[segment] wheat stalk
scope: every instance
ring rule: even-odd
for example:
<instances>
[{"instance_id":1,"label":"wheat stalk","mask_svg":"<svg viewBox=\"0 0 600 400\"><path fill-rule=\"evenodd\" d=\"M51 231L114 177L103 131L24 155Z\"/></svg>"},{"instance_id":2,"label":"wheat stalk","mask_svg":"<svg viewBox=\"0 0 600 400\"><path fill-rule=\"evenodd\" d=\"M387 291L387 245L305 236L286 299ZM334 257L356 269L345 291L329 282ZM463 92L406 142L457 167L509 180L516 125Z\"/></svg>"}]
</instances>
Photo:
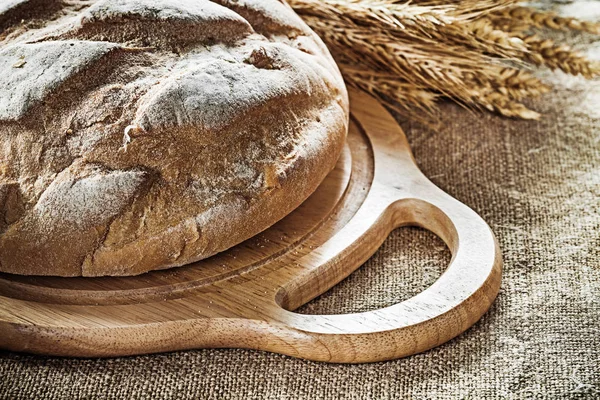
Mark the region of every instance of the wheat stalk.
<instances>
[{"instance_id":1,"label":"wheat stalk","mask_svg":"<svg viewBox=\"0 0 600 400\"><path fill-rule=\"evenodd\" d=\"M529 7L514 6L501 9L496 13L496 17L501 17L508 20L517 21L530 27L547 28L566 31L570 30L586 32L594 34L600 34L600 24L595 22L581 21L575 18L560 17L555 13L547 11L541 11L533 9Z\"/></svg>"},{"instance_id":2,"label":"wheat stalk","mask_svg":"<svg viewBox=\"0 0 600 400\"><path fill-rule=\"evenodd\" d=\"M544 39L536 34L533 35L524 35L523 40L527 45L530 51L526 58L537 65L544 65L552 69L560 69L565 72L574 75L581 75L589 79L596 77L600 74L600 63L596 61L591 61L584 56L572 50L569 46L564 44L558 46L552 39Z\"/></svg>"},{"instance_id":3,"label":"wheat stalk","mask_svg":"<svg viewBox=\"0 0 600 400\"><path fill-rule=\"evenodd\" d=\"M434 108L435 102L440 96L427 88L417 86L413 84L400 80L394 75L359 69L353 67L345 64L340 64L340 68L351 86L364 90L369 93L376 96L388 96L394 99L392 108L399 112L410 111L416 108L418 110L429 114Z\"/></svg>"},{"instance_id":4,"label":"wheat stalk","mask_svg":"<svg viewBox=\"0 0 600 400\"><path fill-rule=\"evenodd\" d=\"M471 108L490 110L511 117L538 119L539 115L519 102L525 98L538 96L548 91L549 87L525 70L533 65L559 68L566 72L592 78L600 73L598 66L570 49L528 33L531 26L550 25L541 16L516 5L517 1L457 0L443 2L439 0L418 0L411 2L402 2L395 0L290 0L290 4L325 41L339 65L348 85L367 91L398 111L419 119L423 112L431 113L438 99L446 97ZM592 24L570 19L555 19L553 23L570 29L591 30Z\"/></svg>"}]
</instances>

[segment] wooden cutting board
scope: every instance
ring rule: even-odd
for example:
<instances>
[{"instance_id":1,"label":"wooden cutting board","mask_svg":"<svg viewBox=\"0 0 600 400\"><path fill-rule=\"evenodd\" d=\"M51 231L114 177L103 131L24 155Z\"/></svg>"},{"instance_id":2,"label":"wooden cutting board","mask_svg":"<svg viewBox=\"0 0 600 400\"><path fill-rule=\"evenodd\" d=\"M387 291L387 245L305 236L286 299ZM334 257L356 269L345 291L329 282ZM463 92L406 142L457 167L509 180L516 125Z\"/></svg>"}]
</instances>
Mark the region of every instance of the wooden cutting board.
<instances>
[{"instance_id":1,"label":"wooden cutting board","mask_svg":"<svg viewBox=\"0 0 600 400\"><path fill-rule=\"evenodd\" d=\"M502 263L499 248L489 227L476 213L432 184L417 168L404 134L390 114L373 98L363 93L351 92L351 125L345 150L336 167L312 196L289 216L261 234L221 254L188 266L131 277L75 278L31 277L0 274L0 348L49 355L78 356L116 356L210 347L232 347L265 350L318 361L358 363L398 358L423 351L448 341L474 324L489 308L499 290ZM430 287L411 299L376 311L338 315L297 315L293 310L326 291L354 271L374 253L394 228L407 225L422 226L441 237L453 253L452 261L442 276Z\"/></svg>"}]
</instances>

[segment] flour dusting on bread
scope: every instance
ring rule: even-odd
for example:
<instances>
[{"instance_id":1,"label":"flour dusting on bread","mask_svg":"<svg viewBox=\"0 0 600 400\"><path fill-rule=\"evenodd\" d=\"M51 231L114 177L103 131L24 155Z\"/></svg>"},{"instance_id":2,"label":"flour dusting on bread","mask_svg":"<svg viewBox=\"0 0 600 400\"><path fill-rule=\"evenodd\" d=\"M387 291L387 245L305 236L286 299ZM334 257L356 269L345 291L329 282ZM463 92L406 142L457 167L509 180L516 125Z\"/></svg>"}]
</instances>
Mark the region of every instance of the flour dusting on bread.
<instances>
[{"instance_id":1,"label":"flour dusting on bread","mask_svg":"<svg viewBox=\"0 0 600 400\"><path fill-rule=\"evenodd\" d=\"M152 0L48 1L43 8L38 0L15 0L0 7L0 25L6 28L0 38L0 161L0 269L10 273L71 276L128 275L186 264L222 251L261 231L290 212L313 191L334 164L344 141L348 117L347 95L340 73L321 41L284 2L276 0Z\"/></svg>"}]
</instances>

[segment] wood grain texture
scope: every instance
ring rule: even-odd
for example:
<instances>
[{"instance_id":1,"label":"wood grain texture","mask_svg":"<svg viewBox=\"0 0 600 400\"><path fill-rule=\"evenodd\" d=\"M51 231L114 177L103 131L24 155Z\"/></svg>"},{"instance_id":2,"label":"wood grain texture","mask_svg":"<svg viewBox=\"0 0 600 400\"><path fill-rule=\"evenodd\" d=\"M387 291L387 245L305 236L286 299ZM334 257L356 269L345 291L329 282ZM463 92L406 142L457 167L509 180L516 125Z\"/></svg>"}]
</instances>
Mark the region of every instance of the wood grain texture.
<instances>
[{"instance_id":1,"label":"wood grain texture","mask_svg":"<svg viewBox=\"0 0 600 400\"><path fill-rule=\"evenodd\" d=\"M495 298L500 285L502 260L497 243L487 224L473 211L432 184L417 168L404 135L391 115L374 99L363 93L351 92L352 121L346 149L334 170L311 197L290 215L263 233L221 254L188 266L131 277L75 278L29 277L0 274L0 348L43 354L73 356L115 356L207 347L233 347L265 350L313 360L352 363L377 361L401 357L420 352L445 342L467 329L485 313ZM291 311L327 290L350 274L373 254L393 229L408 225L421 226L437 234L450 247L453 257L445 273L430 287L416 296L398 304L374 311L339 315L303 315Z\"/></svg>"}]
</instances>

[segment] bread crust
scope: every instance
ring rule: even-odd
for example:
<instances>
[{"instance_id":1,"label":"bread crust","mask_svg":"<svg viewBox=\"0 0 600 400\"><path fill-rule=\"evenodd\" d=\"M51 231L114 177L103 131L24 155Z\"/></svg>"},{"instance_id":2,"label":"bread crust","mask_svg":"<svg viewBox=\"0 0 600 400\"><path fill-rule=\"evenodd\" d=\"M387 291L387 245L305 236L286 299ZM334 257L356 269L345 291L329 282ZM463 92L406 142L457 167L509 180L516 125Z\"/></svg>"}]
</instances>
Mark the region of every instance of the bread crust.
<instances>
[{"instance_id":1,"label":"bread crust","mask_svg":"<svg viewBox=\"0 0 600 400\"><path fill-rule=\"evenodd\" d=\"M102 0L82 9L57 1L45 11L37 9L30 23L11 25L0 38L0 81L0 271L28 275L81 276L130 275L188 264L232 247L272 225L294 209L312 193L335 164L343 145L348 125L348 99L341 75L322 42L285 3L274 0L217 1L199 0ZM28 0L13 0L14 6L0 11L11 15L4 22L16 21Z\"/></svg>"}]
</instances>

